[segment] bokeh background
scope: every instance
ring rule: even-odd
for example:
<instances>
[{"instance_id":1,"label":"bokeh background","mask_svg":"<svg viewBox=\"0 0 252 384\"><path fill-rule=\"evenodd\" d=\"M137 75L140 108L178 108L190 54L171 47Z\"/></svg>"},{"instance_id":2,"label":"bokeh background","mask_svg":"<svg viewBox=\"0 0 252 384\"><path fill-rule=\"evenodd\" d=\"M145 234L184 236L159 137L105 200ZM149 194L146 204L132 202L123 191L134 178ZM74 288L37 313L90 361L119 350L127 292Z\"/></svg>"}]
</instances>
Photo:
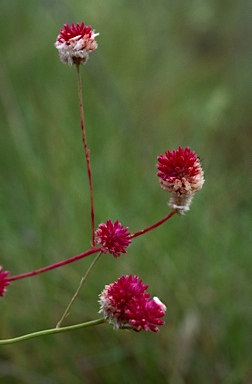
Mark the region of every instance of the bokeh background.
<instances>
[{"instance_id":1,"label":"bokeh background","mask_svg":"<svg viewBox=\"0 0 252 384\"><path fill-rule=\"evenodd\" d=\"M135 232L150 225L168 213L168 196L158 185L155 165L157 155L181 146L190 146L201 157L206 180L203 190L196 194L190 211L183 217L175 216L160 228L134 240L127 254L116 260L108 255L102 257L82 291L65 323L71 324L97 318L98 296L105 284L113 282L123 274L137 274L148 284L150 293L159 297L167 306L166 324L158 334L115 331L107 325L32 340L0 348L0 378L2 383L43 384L115 383L226 384L252 384L252 316L251 193L252 179L251 84L251 2L243 0L155 0L33 1L1 0L0 7L0 246L0 264L13 275L35 269L82 252L90 247L89 195L78 113L76 70L60 63L54 44L62 24L84 20L99 32L99 48L82 69L83 89L88 143L90 147L95 193L96 225L109 219L118 220ZM55 326L78 285L80 279L92 261L92 257L33 278L13 282L1 303L0 338L4 339Z\"/></svg>"}]
</instances>

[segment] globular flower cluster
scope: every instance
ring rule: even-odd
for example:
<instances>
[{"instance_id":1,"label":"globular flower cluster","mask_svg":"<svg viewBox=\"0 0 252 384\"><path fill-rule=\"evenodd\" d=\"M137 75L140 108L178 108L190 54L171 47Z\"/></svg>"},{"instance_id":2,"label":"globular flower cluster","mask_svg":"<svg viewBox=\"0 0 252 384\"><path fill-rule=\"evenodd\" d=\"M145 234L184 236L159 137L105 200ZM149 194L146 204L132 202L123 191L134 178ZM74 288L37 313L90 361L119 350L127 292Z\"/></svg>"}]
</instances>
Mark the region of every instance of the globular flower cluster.
<instances>
[{"instance_id":1,"label":"globular flower cluster","mask_svg":"<svg viewBox=\"0 0 252 384\"><path fill-rule=\"evenodd\" d=\"M58 50L60 59L63 63L67 63L70 67L74 64L85 64L89 57L89 52L96 50L98 46L95 37L100 34L95 32L90 26L85 26L84 22L80 23L72 23L72 27L65 23L63 29L60 29L60 34L59 34L55 43L55 46Z\"/></svg>"},{"instance_id":2,"label":"globular flower cluster","mask_svg":"<svg viewBox=\"0 0 252 384\"><path fill-rule=\"evenodd\" d=\"M176 150L168 151L163 155L158 156L158 161L157 168L159 171L157 174L161 187L172 195L169 204L170 208L180 214L182 214L189 209L190 203L195 193L201 189L204 183L204 173L200 164L200 160L194 152L188 147L184 149L180 147Z\"/></svg>"},{"instance_id":3,"label":"globular flower cluster","mask_svg":"<svg viewBox=\"0 0 252 384\"><path fill-rule=\"evenodd\" d=\"M151 298L149 293L146 292L148 285L146 285L136 276L129 275L120 277L116 282L105 286L105 289L101 292L99 301L100 305L100 311L109 322L113 324L115 329L122 328L126 326L132 326L137 331L143 330L157 332L159 331L158 326L165 324L161 318L165 315L166 307L157 297Z\"/></svg>"},{"instance_id":4,"label":"globular flower cluster","mask_svg":"<svg viewBox=\"0 0 252 384\"><path fill-rule=\"evenodd\" d=\"M9 275L9 271L2 271L2 266L0 266L0 296L4 296L4 294L5 294L7 290L6 287L11 283L8 280L7 276Z\"/></svg>"},{"instance_id":5,"label":"globular flower cluster","mask_svg":"<svg viewBox=\"0 0 252 384\"><path fill-rule=\"evenodd\" d=\"M98 228L95 233L95 238L96 244L101 244L101 253L108 253L112 254L117 259L122 253L126 253L126 248L130 245L131 241L131 235L128 231L128 227L123 227L116 219L115 223L112 223L111 220L107 220L106 224L102 223L98 226Z\"/></svg>"}]
</instances>

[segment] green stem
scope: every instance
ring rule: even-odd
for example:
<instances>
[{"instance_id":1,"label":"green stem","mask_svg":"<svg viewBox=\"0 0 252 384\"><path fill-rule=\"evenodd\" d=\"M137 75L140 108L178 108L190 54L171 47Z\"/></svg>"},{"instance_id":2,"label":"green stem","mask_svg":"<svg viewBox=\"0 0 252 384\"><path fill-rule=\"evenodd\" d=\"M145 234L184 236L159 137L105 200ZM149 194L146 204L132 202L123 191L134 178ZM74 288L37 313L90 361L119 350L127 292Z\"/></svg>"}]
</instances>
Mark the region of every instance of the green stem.
<instances>
[{"instance_id":1,"label":"green stem","mask_svg":"<svg viewBox=\"0 0 252 384\"><path fill-rule=\"evenodd\" d=\"M101 256L101 252L100 252L93 261L90 266L86 273L82 278L78 287L75 293L69 303L62 317L58 323L57 322L56 328L60 328L62 323L66 317L67 317L72 306L80 291L83 285L91 271L94 266L100 257Z\"/></svg>"},{"instance_id":2,"label":"green stem","mask_svg":"<svg viewBox=\"0 0 252 384\"><path fill-rule=\"evenodd\" d=\"M60 328L56 328L39 331L21 336L14 338L4 340L0 340L0 345L4 345L11 344L31 339L32 338L49 335L59 333L70 331L97 325L105 323L107 321L103 318L99 319L98 319L83 323L73 325Z\"/></svg>"}]
</instances>

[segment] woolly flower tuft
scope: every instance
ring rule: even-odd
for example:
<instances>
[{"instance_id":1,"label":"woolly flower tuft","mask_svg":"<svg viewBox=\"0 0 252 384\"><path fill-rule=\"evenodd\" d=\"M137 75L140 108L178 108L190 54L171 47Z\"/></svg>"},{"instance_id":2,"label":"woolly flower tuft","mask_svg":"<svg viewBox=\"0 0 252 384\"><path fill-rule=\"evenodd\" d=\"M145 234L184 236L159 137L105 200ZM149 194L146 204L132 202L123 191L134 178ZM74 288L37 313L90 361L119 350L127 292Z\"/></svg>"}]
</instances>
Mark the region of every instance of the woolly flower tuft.
<instances>
[{"instance_id":1,"label":"woolly flower tuft","mask_svg":"<svg viewBox=\"0 0 252 384\"><path fill-rule=\"evenodd\" d=\"M67 24L64 24L64 28L60 29L60 33L57 38L55 45L56 49L58 49L60 60L70 66L74 64L85 64L89 57L89 52L96 50L98 46L95 37L100 34L95 32L90 26L85 26L84 22L74 24L73 22L71 27Z\"/></svg>"},{"instance_id":2,"label":"woolly flower tuft","mask_svg":"<svg viewBox=\"0 0 252 384\"><path fill-rule=\"evenodd\" d=\"M123 328L126 326L131 326L137 331L143 330L157 332L159 331L158 326L163 325L164 321L160 319L165 315L166 307L157 297L151 298L149 293L146 292L148 285L146 285L136 276L128 275L130 276L123 276L114 283L105 286L105 288L99 296L100 309L99 313L103 313L104 317L109 320L110 323L114 324L115 329Z\"/></svg>"},{"instance_id":3,"label":"woolly flower tuft","mask_svg":"<svg viewBox=\"0 0 252 384\"><path fill-rule=\"evenodd\" d=\"M128 227L124 227L117 221L113 224L111 220L107 220L106 224L102 223L98 227L95 233L95 238L96 244L102 244L101 251L103 253L108 253L112 254L117 259L122 253L126 253L126 248L130 245L131 241L130 239L131 235L128 231Z\"/></svg>"},{"instance_id":4,"label":"woolly flower tuft","mask_svg":"<svg viewBox=\"0 0 252 384\"><path fill-rule=\"evenodd\" d=\"M172 152L168 151L163 155L158 156L158 163L156 167L159 171L157 174L161 187L166 191L171 193L171 198L169 204L170 208L180 214L182 214L186 211L188 211L192 199L195 193L201 189L204 183L204 173L201 167L200 160L194 152L188 147L184 149L180 147Z\"/></svg>"},{"instance_id":5,"label":"woolly flower tuft","mask_svg":"<svg viewBox=\"0 0 252 384\"><path fill-rule=\"evenodd\" d=\"M0 296L4 296L4 294L5 294L7 290L6 288L10 283L7 278L7 277L9 273L9 271L2 271L2 266L0 266Z\"/></svg>"}]
</instances>

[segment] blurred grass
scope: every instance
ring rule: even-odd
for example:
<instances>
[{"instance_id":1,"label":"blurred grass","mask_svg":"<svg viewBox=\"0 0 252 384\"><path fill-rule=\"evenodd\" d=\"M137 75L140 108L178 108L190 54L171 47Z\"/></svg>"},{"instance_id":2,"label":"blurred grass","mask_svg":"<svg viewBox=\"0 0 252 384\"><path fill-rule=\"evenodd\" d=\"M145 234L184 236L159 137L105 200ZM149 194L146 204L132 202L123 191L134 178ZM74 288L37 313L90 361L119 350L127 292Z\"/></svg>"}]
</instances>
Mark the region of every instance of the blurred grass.
<instances>
[{"instance_id":1,"label":"blurred grass","mask_svg":"<svg viewBox=\"0 0 252 384\"><path fill-rule=\"evenodd\" d=\"M134 233L166 215L168 196L159 188L155 173L156 156L166 150L189 145L202 158L206 181L204 188L195 198L190 212L183 217L175 217L160 228L134 241L127 255L116 260L108 256L102 258L71 312L68 323L97 318L97 296L104 286L126 273L138 274L150 287L151 294L159 296L168 306L166 324L158 334L116 332L106 326L30 341L0 348L0 377L4 383L106 383L147 383L196 384L200 383L247 384L252 382L252 342L251 175L251 86L250 5L248 1L145 1L40 1L27 0L23 2L2 0L0 6L0 100L1 152L0 235L1 265L13 275L37 268L84 251L90 244L89 204L88 189L78 115L75 69L60 64L53 44L62 24L84 20L99 32L99 47L82 71L86 124L94 177L96 220L118 219ZM91 260L87 259L47 274L13 283L1 303L1 339L55 326Z\"/></svg>"}]
</instances>

